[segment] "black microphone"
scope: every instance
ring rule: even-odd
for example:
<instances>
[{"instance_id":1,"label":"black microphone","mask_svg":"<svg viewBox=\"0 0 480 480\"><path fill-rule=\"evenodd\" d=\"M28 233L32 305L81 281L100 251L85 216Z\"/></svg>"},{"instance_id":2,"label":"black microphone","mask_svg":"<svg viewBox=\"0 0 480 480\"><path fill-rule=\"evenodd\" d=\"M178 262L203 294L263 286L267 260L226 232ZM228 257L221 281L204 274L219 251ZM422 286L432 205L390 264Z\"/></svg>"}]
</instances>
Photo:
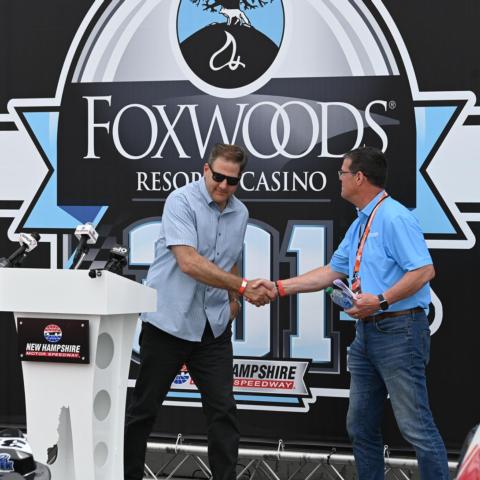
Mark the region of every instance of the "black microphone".
<instances>
[{"instance_id":1,"label":"black microphone","mask_svg":"<svg viewBox=\"0 0 480 480\"><path fill-rule=\"evenodd\" d=\"M20 267L22 263L27 256L32 250L36 248L41 237L38 233L34 233L30 234L26 233L21 233L19 237L20 248L15 251L7 258L0 258L0 268L13 268Z\"/></svg>"},{"instance_id":2,"label":"black microphone","mask_svg":"<svg viewBox=\"0 0 480 480\"><path fill-rule=\"evenodd\" d=\"M104 268L102 269L94 269L89 271L89 277L94 278L101 276L101 271L109 271L116 274L121 275L124 267L128 264L128 249L125 247L120 245L116 245L109 251L109 258Z\"/></svg>"},{"instance_id":3,"label":"black microphone","mask_svg":"<svg viewBox=\"0 0 480 480\"><path fill-rule=\"evenodd\" d=\"M72 269L78 269L89 250L90 246L91 245L95 244L98 238L98 234L92 224L87 222L85 224L77 226L75 231L75 235L79 241L79 243L73 254Z\"/></svg>"},{"instance_id":4,"label":"black microphone","mask_svg":"<svg viewBox=\"0 0 480 480\"><path fill-rule=\"evenodd\" d=\"M121 274L123 269L128 263L128 250L126 247L119 245L115 245L110 251L109 259L105 265L104 270L113 272L114 273Z\"/></svg>"}]
</instances>

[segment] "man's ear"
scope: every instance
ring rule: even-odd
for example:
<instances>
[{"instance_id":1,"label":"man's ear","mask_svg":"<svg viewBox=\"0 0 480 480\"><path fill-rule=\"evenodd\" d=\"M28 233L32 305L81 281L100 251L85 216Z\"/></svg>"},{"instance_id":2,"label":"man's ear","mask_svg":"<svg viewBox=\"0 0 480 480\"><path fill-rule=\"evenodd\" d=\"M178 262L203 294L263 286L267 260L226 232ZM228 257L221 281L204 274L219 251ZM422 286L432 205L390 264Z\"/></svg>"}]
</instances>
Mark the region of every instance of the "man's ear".
<instances>
[{"instance_id":1,"label":"man's ear","mask_svg":"<svg viewBox=\"0 0 480 480\"><path fill-rule=\"evenodd\" d=\"M209 167L208 163L205 163L204 166L203 171L204 175L206 174L209 169Z\"/></svg>"},{"instance_id":2,"label":"man's ear","mask_svg":"<svg viewBox=\"0 0 480 480\"><path fill-rule=\"evenodd\" d=\"M362 171L356 172L360 175L357 176L357 183L360 184L366 181L368 181L367 177L364 175Z\"/></svg>"}]
</instances>

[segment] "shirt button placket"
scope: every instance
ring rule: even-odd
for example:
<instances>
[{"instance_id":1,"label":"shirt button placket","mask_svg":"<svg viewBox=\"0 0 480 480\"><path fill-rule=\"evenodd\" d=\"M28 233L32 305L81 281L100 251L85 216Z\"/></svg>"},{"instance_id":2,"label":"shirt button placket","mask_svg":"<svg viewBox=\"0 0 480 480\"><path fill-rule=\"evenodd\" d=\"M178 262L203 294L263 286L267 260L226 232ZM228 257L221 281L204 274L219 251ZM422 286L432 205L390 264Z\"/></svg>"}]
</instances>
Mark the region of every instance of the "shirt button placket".
<instances>
[{"instance_id":1,"label":"shirt button placket","mask_svg":"<svg viewBox=\"0 0 480 480\"><path fill-rule=\"evenodd\" d=\"M220 228L221 230L222 218L224 217L220 216L217 225L217 231L215 248L217 258L220 254L219 249L219 244L221 235Z\"/></svg>"}]
</instances>

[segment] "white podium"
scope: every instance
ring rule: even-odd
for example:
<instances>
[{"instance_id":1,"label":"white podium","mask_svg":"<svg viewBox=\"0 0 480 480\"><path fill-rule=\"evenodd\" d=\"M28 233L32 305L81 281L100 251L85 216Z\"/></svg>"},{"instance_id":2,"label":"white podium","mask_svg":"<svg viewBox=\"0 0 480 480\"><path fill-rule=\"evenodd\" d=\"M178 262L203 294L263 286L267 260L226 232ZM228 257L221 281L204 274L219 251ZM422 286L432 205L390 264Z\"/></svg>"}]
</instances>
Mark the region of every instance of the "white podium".
<instances>
[{"instance_id":1,"label":"white podium","mask_svg":"<svg viewBox=\"0 0 480 480\"><path fill-rule=\"evenodd\" d=\"M123 480L123 441L127 383L134 333L139 313L156 310L156 291L110 272L102 272L102 276L91 279L86 270L6 269L0 269L0 311L14 311L16 323L34 318L52 323L77 321L77 325L88 327L90 362L86 364L22 361L25 390L27 426L27 435L37 461L47 463L47 449L58 443L58 457L51 466L52 480ZM58 341L47 333L51 342Z\"/></svg>"}]
</instances>

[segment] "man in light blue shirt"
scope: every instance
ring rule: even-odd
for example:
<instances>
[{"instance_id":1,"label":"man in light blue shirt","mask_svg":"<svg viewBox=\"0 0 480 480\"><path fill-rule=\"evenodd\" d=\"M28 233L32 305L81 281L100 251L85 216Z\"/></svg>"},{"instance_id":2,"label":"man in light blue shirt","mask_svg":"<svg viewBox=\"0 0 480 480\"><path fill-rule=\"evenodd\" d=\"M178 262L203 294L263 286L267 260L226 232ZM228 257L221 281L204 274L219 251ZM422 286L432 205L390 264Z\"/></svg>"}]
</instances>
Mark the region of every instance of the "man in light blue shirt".
<instances>
[{"instance_id":1,"label":"man in light blue shirt","mask_svg":"<svg viewBox=\"0 0 480 480\"><path fill-rule=\"evenodd\" d=\"M427 394L425 368L429 359L430 337L429 325L425 312L430 302L429 282L435 274L431 259L419 223L409 210L390 197L384 190L387 172L386 160L382 152L372 147L363 147L345 154L339 175L342 197L357 207L358 217L352 224L327 266L318 268L297 277L275 282L279 296L320 290L329 286L337 279L349 279L352 288L357 294L353 307L345 312L357 320L355 338L349 349L348 368L351 375L349 408L347 418L347 429L352 443L359 480L384 480L384 457L381 424L385 404L388 394L401 434L416 449L421 480L449 480L449 472L445 446L432 417ZM259 281L255 285L272 286L271 282Z\"/></svg>"},{"instance_id":2,"label":"man in light blue shirt","mask_svg":"<svg viewBox=\"0 0 480 480\"><path fill-rule=\"evenodd\" d=\"M175 252L178 247L189 247L207 262L211 262L211 268L222 269L221 275L231 271L237 264L243 250L243 244L248 218L248 210L235 196L231 196L222 211L209 194L205 180L203 178L171 193L165 204L159 238L155 245L155 258L148 272L146 284L158 291L156 312L142 314L143 320L176 337L191 341L200 341L208 321L215 337L219 336L225 329L229 321L232 308L236 308L236 302L229 304L228 290L221 288L215 288L199 281L182 267L182 255L177 259ZM238 275L234 280L241 283Z\"/></svg>"},{"instance_id":3,"label":"man in light blue shirt","mask_svg":"<svg viewBox=\"0 0 480 480\"><path fill-rule=\"evenodd\" d=\"M147 439L150 433L158 410L182 365L186 364L192 377L202 396L203 409L207 417L209 461L214 480L235 480L239 437L233 393L233 356L231 338L231 321L237 316L240 306L239 295L260 307L275 297L267 288L252 288L252 283L239 277L237 264L242 253L248 218L248 210L234 195L247 160L245 152L239 146L219 144L215 146L204 168L204 177L173 192L167 199L164 207L160 235L155 245L155 257L147 276L147 285L157 290L157 312L142 314L143 324L140 342L140 368L127 417L125 437L125 480L142 480Z\"/></svg>"},{"instance_id":4,"label":"man in light blue shirt","mask_svg":"<svg viewBox=\"0 0 480 480\"><path fill-rule=\"evenodd\" d=\"M391 197L386 197L375 216L364 247L359 275L361 280L361 288L363 292L382 294L402 279L406 272L411 272L426 267L427 271L431 271L432 260L424 240L423 234L416 218L402 205ZM344 238L330 260L330 267L333 271L343 273L347 279L354 270L358 243L367 223L369 217L384 193L382 189L368 204L361 209L357 209L358 218L352 223ZM416 292L389 305L388 312L399 311L419 307L427 309L430 303L430 289L428 283L424 283ZM362 318L360 312L352 312L357 318ZM373 300L375 306L379 297ZM418 275L420 271L413 274Z\"/></svg>"}]
</instances>

